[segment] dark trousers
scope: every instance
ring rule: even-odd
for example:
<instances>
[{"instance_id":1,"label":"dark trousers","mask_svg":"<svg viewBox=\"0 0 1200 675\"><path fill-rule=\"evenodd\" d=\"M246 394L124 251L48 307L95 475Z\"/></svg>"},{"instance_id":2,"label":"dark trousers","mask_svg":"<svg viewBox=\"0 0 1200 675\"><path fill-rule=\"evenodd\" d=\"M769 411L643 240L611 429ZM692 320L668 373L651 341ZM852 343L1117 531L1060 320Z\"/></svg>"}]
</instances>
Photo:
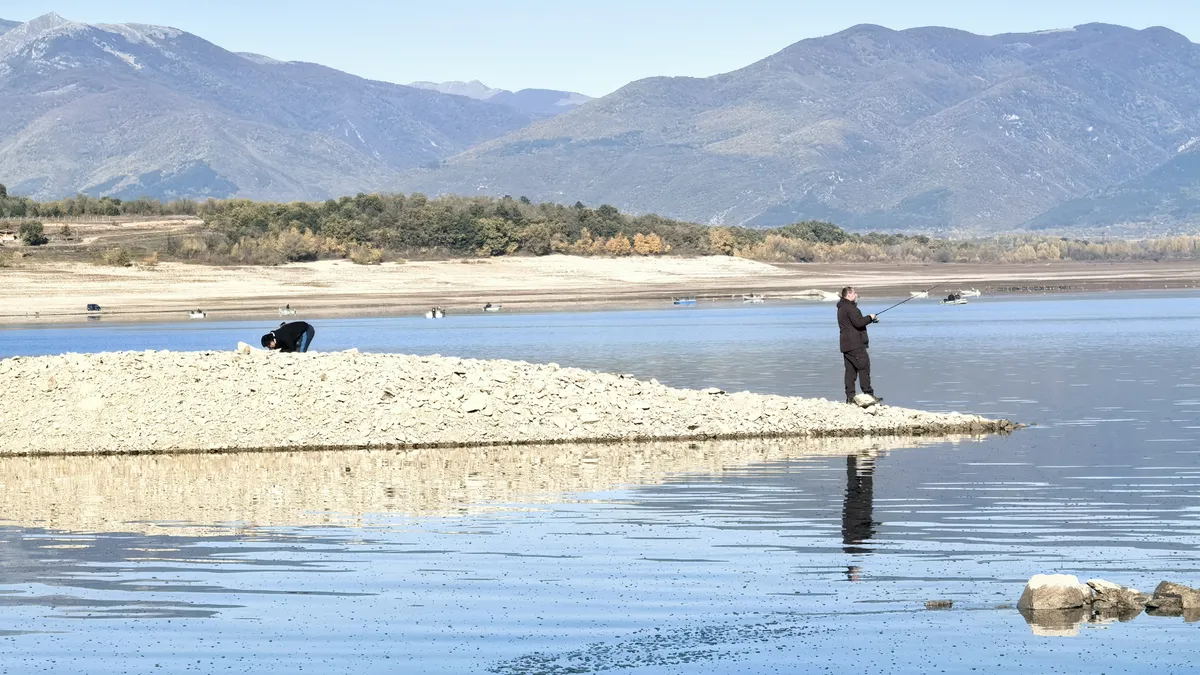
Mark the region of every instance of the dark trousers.
<instances>
[{"instance_id":1,"label":"dark trousers","mask_svg":"<svg viewBox=\"0 0 1200 675\"><path fill-rule=\"evenodd\" d=\"M870 377L870 361L868 353L864 347L843 353L845 364L845 388L847 399L854 397L856 393L856 378L861 386L862 392L873 395L873 389Z\"/></svg>"},{"instance_id":2,"label":"dark trousers","mask_svg":"<svg viewBox=\"0 0 1200 675\"><path fill-rule=\"evenodd\" d=\"M297 351L302 352L300 353L306 352L311 343L313 338L315 335L315 329L310 325L302 336L299 342Z\"/></svg>"}]
</instances>

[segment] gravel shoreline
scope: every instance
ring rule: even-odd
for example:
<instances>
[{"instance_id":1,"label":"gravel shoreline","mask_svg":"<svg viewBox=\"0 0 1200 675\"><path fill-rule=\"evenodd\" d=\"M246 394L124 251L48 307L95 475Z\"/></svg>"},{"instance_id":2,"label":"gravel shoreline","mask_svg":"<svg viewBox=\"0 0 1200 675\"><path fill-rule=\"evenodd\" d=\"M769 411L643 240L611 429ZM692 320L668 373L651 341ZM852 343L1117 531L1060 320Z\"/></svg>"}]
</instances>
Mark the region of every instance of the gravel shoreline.
<instances>
[{"instance_id":1,"label":"gravel shoreline","mask_svg":"<svg viewBox=\"0 0 1200 675\"><path fill-rule=\"evenodd\" d=\"M325 448L417 448L623 441L991 433L1012 431L1014 423L958 413L935 413L882 405L866 410L822 399L674 388L628 376L512 361L347 352L295 354L263 352L174 352L146 351L12 358L0 361L0 455L75 454Z\"/></svg>"}]
</instances>

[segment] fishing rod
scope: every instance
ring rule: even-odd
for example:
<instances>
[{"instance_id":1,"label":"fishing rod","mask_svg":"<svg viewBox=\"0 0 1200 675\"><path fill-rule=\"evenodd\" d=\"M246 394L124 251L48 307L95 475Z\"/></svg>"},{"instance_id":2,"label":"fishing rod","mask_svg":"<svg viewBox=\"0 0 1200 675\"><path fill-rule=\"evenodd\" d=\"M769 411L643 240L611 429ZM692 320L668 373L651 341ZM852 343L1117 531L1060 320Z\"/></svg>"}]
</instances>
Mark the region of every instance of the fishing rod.
<instances>
[{"instance_id":1,"label":"fishing rod","mask_svg":"<svg viewBox=\"0 0 1200 675\"><path fill-rule=\"evenodd\" d=\"M875 313L877 318L879 315L919 297L919 295L910 295L910 297L899 302L885 309ZM930 291L950 283L949 280L940 282L921 292L922 294L927 295Z\"/></svg>"}]
</instances>

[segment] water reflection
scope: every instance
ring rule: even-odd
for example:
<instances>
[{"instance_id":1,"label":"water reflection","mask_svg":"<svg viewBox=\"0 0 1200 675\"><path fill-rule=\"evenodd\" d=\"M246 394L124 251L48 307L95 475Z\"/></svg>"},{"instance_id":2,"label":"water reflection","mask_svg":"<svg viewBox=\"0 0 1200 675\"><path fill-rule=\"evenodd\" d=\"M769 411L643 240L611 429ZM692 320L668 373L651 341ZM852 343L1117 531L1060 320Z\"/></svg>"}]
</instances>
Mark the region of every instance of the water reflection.
<instances>
[{"instance_id":1,"label":"water reflection","mask_svg":"<svg viewBox=\"0 0 1200 675\"><path fill-rule=\"evenodd\" d=\"M1141 607L1099 609L1090 607L1081 607L1072 609L1054 610L1019 610L1034 635L1045 637L1077 637L1084 626L1099 627L1118 622L1125 623L1135 619L1144 612ZM1145 614L1151 617L1182 618L1186 624L1200 622L1200 608L1170 610L1150 609L1145 610Z\"/></svg>"},{"instance_id":2,"label":"water reflection","mask_svg":"<svg viewBox=\"0 0 1200 675\"><path fill-rule=\"evenodd\" d=\"M494 508L511 502L552 503L566 493L607 491L621 486L657 484L672 475L700 473L717 476L729 468L806 457L847 456L849 480L843 531L848 543L860 544L871 536L871 479L876 454L931 441L900 438L827 438L624 444L594 444L384 451L372 450L121 456L0 457L0 522L67 532L137 532L180 535L274 526L362 526L375 514L403 514L411 516L447 516Z\"/></svg>"},{"instance_id":3,"label":"water reflection","mask_svg":"<svg viewBox=\"0 0 1200 675\"><path fill-rule=\"evenodd\" d=\"M872 519L873 509L873 484L876 458L873 454L853 455L846 456L846 483L845 499L842 511L842 530L843 552L850 554L868 554L872 549L862 545L873 536L875 524ZM847 580L852 581L861 581L861 567L852 565L847 567Z\"/></svg>"}]
</instances>

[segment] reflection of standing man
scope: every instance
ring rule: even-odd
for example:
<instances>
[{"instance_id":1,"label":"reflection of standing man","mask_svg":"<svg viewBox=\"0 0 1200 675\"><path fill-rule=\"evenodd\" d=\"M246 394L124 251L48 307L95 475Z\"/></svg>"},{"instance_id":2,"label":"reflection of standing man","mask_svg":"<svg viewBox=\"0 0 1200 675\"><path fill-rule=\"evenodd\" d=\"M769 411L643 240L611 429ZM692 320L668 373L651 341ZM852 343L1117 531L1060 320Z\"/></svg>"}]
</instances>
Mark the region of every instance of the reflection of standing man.
<instances>
[{"instance_id":1,"label":"reflection of standing man","mask_svg":"<svg viewBox=\"0 0 1200 675\"><path fill-rule=\"evenodd\" d=\"M847 484L842 517L842 527L843 549L845 553L867 553L872 550L861 545L873 536L876 523L872 520L873 502L873 476L875 468L875 457L850 455L847 458Z\"/></svg>"}]
</instances>

